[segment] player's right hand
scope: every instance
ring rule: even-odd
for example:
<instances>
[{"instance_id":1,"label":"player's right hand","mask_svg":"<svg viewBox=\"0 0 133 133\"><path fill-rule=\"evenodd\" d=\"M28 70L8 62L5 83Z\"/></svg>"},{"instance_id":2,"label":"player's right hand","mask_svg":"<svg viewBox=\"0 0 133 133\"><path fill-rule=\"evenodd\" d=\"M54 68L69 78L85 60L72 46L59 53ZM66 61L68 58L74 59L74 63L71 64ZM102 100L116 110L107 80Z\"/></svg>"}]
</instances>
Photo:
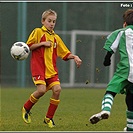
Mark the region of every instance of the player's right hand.
<instances>
[{"instance_id":1,"label":"player's right hand","mask_svg":"<svg viewBox=\"0 0 133 133\"><path fill-rule=\"evenodd\" d=\"M52 42L51 41L47 41L45 42L41 42L43 46L47 47L51 47L52 46Z\"/></svg>"}]
</instances>

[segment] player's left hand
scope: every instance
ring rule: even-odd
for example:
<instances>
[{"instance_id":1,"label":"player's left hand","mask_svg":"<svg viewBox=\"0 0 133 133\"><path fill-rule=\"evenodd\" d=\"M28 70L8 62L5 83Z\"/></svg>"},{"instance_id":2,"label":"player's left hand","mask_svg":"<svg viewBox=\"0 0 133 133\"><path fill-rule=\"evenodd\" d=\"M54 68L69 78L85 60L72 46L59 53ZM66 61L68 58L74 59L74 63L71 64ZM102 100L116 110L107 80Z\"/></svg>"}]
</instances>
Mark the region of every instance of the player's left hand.
<instances>
[{"instance_id":1,"label":"player's left hand","mask_svg":"<svg viewBox=\"0 0 133 133\"><path fill-rule=\"evenodd\" d=\"M76 57L75 55L74 60L77 66L78 69L82 63L82 61L77 55Z\"/></svg>"},{"instance_id":2,"label":"player's left hand","mask_svg":"<svg viewBox=\"0 0 133 133\"><path fill-rule=\"evenodd\" d=\"M106 66L110 66L111 64L111 59L112 53L108 51L104 59L103 65Z\"/></svg>"},{"instance_id":3,"label":"player's left hand","mask_svg":"<svg viewBox=\"0 0 133 133\"><path fill-rule=\"evenodd\" d=\"M105 58L104 62L103 63L104 66L110 66L111 64L111 59Z\"/></svg>"}]
</instances>

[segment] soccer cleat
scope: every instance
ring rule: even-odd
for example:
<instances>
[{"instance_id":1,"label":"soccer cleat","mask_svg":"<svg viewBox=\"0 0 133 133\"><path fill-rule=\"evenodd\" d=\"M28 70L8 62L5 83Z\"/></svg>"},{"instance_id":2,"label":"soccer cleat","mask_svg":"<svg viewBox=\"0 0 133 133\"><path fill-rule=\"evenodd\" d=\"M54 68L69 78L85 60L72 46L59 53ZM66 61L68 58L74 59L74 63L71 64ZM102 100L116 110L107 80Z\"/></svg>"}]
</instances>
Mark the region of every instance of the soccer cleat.
<instances>
[{"instance_id":1,"label":"soccer cleat","mask_svg":"<svg viewBox=\"0 0 133 133\"><path fill-rule=\"evenodd\" d=\"M44 119L44 123L48 125L48 127L52 128L55 127L55 123L54 123L53 119L52 119L45 117Z\"/></svg>"},{"instance_id":2,"label":"soccer cleat","mask_svg":"<svg viewBox=\"0 0 133 133\"><path fill-rule=\"evenodd\" d=\"M126 132L127 131L127 127L125 127L123 131Z\"/></svg>"},{"instance_id":3,"label":"soccer cleat","mask_svg":"<svg viewBox=\"0 0 133 133\"><path fill-rule=\"evenodd\" d=\"M91 116L89 120L91 124L95 124L101 120L104 119L108 119L110 115L110 112L108 111L101 111L101 112L92 116Z\"/></svg>"},{"instance_id":4,"label":"soccer cleat","mask_svg":"<svg viewBox=\"0 0 133 133\"><path fill-rule=\"evenodd\" d=\"M31 112L27 111L23 106L22 111L22 117L25 123L29 124L30 122L31 124L31 117L30 116Z\"/></svg>"}]
</instances>

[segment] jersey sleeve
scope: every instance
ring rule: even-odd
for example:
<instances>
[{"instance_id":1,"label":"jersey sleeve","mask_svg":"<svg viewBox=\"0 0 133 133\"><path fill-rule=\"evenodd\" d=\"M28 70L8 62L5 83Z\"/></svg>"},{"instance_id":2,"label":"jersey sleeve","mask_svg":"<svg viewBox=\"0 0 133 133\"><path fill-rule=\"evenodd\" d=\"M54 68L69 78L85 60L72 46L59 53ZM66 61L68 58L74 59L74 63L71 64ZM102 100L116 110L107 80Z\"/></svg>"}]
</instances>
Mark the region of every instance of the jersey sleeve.
<instances>
[{"instance_id":1,"label":"jersey sleeve","mask_svg":"<svg viewBox=\"0 0 133 133\"><path fill-rule=\"evenodd\" d=\"M57 55L61 58L66 61L68 56L70 55L68 54L71 54L70 50L69 50L60 37L57 35L56 38L57 36L58 44Z\"/></svg>"},{"instance_id":2,"label":"jersey sleeve","mask_svg":"<svg viewBox=\"0 0 133 133\"><path fill-rule=\"evenodd\" d=\"M107 39L103 48L108 51L112 53L115 53L116 52L119 45L120 40L122 33L122 31L118 30L115 31L111 33L111 34L107 36Z\"/></svg>"},{"instance_id":3,"label":"jersey sleeve","mask_svg":"<svg viewBox=\"0 0 133 133\"><path fill-rule=\"evenodd\" d=\"M29 36L29 37L26 43L29 47L33 44L37 43L37 28L33 30Z\"/></svg>"}]
</instances>

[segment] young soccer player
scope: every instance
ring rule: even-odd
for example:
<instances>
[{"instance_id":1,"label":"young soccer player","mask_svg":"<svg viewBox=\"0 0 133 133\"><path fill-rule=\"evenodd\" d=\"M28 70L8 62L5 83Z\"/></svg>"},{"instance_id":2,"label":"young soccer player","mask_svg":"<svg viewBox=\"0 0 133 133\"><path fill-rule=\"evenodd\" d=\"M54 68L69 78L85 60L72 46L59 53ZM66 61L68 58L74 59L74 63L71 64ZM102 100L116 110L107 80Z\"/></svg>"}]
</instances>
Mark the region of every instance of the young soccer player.
<instances>
[{"instance_id":1,"label":"young soccer player","mask_svg":"<svg viewBox=\"0 0 133 133\"><path fill-rule=\"evenodd\" d=\"M74 60L78 68L79 68L82 62L82 61L77 55L73 55L66 46L62 40L54 31L55 23L56 25L57 14L56 12L50 9L43 12L41 21L42 23L42 27L40 28L35 28L30 35L27 41L27 44L32 52L31 61L31 70L33 81L36 86L37 89L30 95L29 99L25 102L23 107L22 110L22 117L25 123L31 123L30 111L31 109L37 102L47 91L52 90L52 95L50 99L50 103L48 109L48 110L44 118L44 123L48 125L51 128L55 126L55 124L53 120L54 115L60 102L60 98L59 100L61 90L60 81L58 76L58 72L56 64L57 57L61 58L65 61L72 59Z\"/></svg>"},{"instance_id":2,"label":"young soccer player","mask_svg":"<svg viewBox=\"0 0 133 133\"><path fill-rule=\"evenodd\" d=\"M95 124L101 120L103 119L107 119L109 118L115 95L119 93L123 94L125 88L126 88L126 92L127 116L127 130L133 131L133 9L129 9L124 12L123 17L124 22L123 24L123 28L116 30L113 32L108 36L104 46L104 49L107 50L107 53L104 60L104 66L109 66L111 63L111 58L112 54L116 52L117 49L119 49L120 56L120 60L118 64L117 63L117 68L112 79L109 83L106 90L105 94L102 100L102 108L101 106L102 111L90 117L89 121L93 124Z\"/></svg>"}]
</instances>

